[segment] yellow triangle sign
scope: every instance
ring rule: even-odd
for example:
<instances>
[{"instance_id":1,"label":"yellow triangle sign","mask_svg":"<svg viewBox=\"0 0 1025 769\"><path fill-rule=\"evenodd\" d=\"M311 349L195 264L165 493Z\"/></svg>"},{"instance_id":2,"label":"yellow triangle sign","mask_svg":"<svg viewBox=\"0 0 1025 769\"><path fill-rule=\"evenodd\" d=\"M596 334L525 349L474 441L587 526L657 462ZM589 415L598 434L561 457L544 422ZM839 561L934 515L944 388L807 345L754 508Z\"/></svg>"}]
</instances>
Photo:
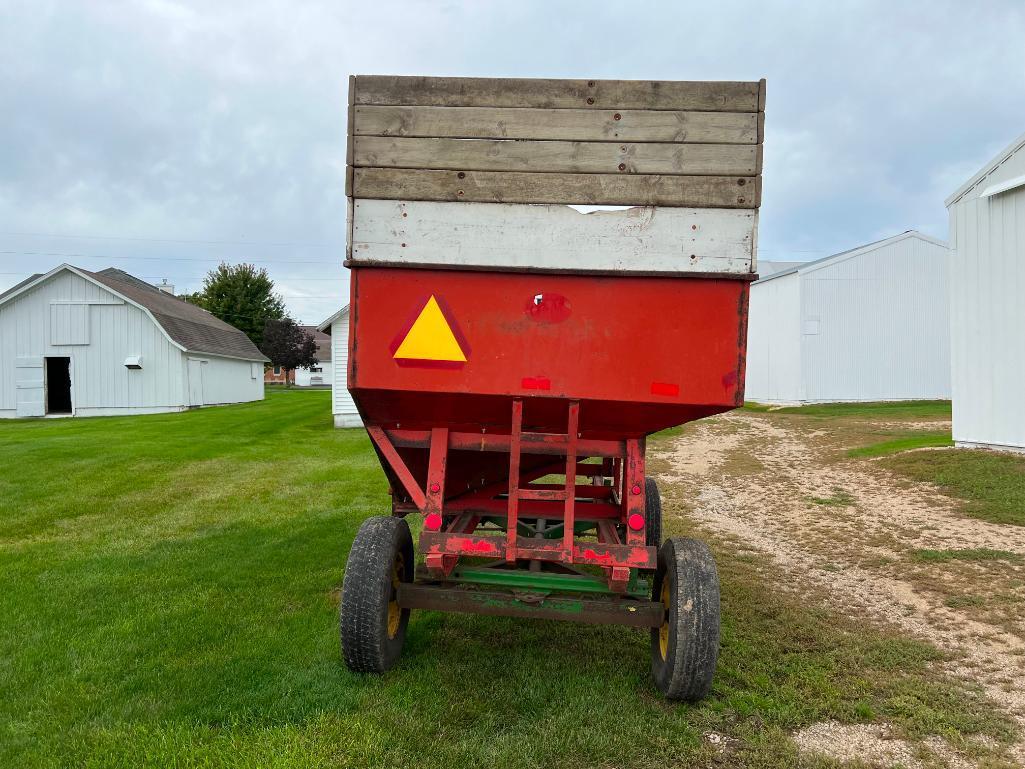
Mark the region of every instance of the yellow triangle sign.
<instances>
[{"instance_id":1,"label":"yellow triangle sign","mask_svg":"<svg viewBox=\"0 0 1025 769\"><path fill-rule=\"evenodd\" d=\"M455 362L466 362L467 358L449 323L433 294L419 314L393 355L394 359Z\"/></svg>"}]
</instances>

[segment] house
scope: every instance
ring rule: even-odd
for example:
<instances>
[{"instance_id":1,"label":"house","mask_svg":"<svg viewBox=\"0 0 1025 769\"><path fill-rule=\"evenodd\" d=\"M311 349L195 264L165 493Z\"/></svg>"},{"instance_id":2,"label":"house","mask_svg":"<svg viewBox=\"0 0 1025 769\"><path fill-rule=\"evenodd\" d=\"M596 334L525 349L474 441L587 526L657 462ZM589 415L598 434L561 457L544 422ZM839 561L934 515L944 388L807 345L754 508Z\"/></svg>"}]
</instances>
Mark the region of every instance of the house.
<instances>
[{"instance_id":1,"label":"house","mask_svg":"<svg viewBox=\"0 0 1025 769\"><path fill-rule=\"evenodd\" d=\"M1025 267L1025 134L1021 135L945 201L949 215L951 258L950 276L953 409L953 437L957 446L1025 451Z\"/></svg>"},{"instance_id":2,"label":"house","mask_svg":"<svg viewBox=\"0 0 1025 769\"><path fill-rule=\"evenodd\" d=\"M244 333L197 307L115 268L92 272L65 264L43 274L33 275L0 295L0 417L121 415L180 411L191 407L259 400L263 398L263 367L266 359Z\"/></svg>"},{"instance_id":3,"label":"house","mask_svg":"<svg viewBox=\"0 0 1025 769\"><path fill-rule=\"evenodd\" d=\"M348 363L349 306L347 305L319 325L319 330L330 335L332 342L330 348L332 352L331 363L332 411L335 427L362 427L362 420L347 387Z\"/></svg>"},{"instance_id":4,"label":"house","mask_svg":"<svg viewBox=\"0 0 1025 769\"><path fill-rule=\"evenodd\" d=\"M746 397L749 401L778 404L827 402L939 399L950 398L948 283L948 249L942 241L912 231L820 259L774 271L754 282L751 286L747 358Z\"/></svg>"},{"instance_id":5,"label":"house","mask_svg":"<svg viewBox=\"0 0 1025 769\"><path fill-rule=\"evenodd\" d=\"M304 387L331 386L333 369L332 362L332 338L330 333L321 330L316 326L301 326L301 328L313 337L316 344L316 354L318 365L310 369L298 369L294 374L294 383L298 386Z\"/></svg>"},{"instance_id":6,"label":"house","mask_svg":"<svg viewBox=\"0 0 1025 769\"><path fill-rule=\"evenodd\" d=\"M287 384L303 387L326 387L331 385L331 336L315 326L300 325L299 328L314 338L316 345L316 356L318 360L318 364L312 368L287 371ZM266 384L277 384L282 385L286 383L286 371L280 366L267 366L263 377Z\"/></svg>"}]
</instances>

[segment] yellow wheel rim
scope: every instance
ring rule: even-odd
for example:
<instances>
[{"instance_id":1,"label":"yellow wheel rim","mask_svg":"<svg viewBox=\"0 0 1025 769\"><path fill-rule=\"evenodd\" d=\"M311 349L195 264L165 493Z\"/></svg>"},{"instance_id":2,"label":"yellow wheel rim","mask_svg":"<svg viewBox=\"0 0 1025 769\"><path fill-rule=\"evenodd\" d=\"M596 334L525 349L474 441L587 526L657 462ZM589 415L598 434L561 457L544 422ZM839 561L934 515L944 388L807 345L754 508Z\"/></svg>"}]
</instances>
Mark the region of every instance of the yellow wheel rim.
<instances>
[{"instance_id":1,"label":"yellow wheel rim","mask_svg":"<svg viewBox=\"0 0 1025 769\"><path fill-rule=\"evenodd\" d=\"M392 589L390 599L388 605L388 618L387 629L389 638L394 639L398 633L400 625L402 612L397 600L397 591L404 574L404 557L402 553L397 553L392 571Z\"/></svg>"},{"instance_id":2,"label":"yellow wheel rim","mask_svg":"<svg viewBox=\"0 0 1025 769\"><path fill-rule=\"evenodd\" d=\"M666 575L661 586L661 590L660 599L664 609L664 619L659 631L659 648L662 659L666 660L668 655L669 639L669 635L670 631L669 624L670 595L668 574Z\"/></svg>"}]
</instances>

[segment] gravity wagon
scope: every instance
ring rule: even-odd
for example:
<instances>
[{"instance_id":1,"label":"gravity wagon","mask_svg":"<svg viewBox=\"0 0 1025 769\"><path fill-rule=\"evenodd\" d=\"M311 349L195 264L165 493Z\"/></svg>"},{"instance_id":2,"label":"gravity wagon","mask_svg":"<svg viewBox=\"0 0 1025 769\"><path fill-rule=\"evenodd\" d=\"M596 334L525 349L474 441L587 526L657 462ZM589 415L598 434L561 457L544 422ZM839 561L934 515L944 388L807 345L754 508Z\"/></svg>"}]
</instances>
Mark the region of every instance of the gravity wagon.
<instances>
[{"instance_id":1,"label":"gravity wagon","mask_svg":"<svg viewBox=\"0 0 1025 769\"><path fill-rule=\"evenodd\" d=\"M706 545L690 538L663 539L659 488L645 470L645 438L652 433L742 405L749 283L754 279L765 82L684 82L492 79L364 76L350 79L347 265L351 270L348 384L391 486L391 513L366 519L355 538L345 571L340 620L343 659L355 671L381 672L396 664L413 609L620 624L649 629L655 685L670 699L699 700L710 688L719 646L719 585L714 561ZM407 517L423 522L416 549Z\"/></svg>"}]
</instances>

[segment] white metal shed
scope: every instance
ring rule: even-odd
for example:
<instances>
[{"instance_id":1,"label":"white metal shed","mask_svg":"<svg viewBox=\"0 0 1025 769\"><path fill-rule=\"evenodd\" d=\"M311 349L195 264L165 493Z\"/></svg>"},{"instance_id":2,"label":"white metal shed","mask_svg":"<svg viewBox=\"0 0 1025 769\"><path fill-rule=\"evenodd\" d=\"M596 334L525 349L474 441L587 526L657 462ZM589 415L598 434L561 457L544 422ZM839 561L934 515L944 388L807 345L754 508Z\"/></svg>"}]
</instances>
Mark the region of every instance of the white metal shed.
<instances>
[{"instance_id":1,"label":"white metal shed","mask_svg":"<svg viewBox=\"0 0 1025 769\"><path fill-rule=\"evenodd\" d=\"M776 404L932 399L950 398L947 244L913 230L903 234L772 273L751 284L746 387L746 400Z\"/></svg>"},{"instance_id":2,"label":"white metal shed","mask_svg":"<svg viewBox=\"0 0 1025 769\"><path fill-rule=\"evenodd\" d=\"M332 411L335 427L341 428L362 426L362 420L347 387L348 365L349 306L347 305L319 325L317 329L332 336L331 351Z\"/></svg>"},{"instance_id":3,"label":"white metal shed","mask_svg":"<svg viewBox=\"0 0 1025 769\"><path fill-rule=\"evenodd\" d=\"M121 415L178 411L192 407L263 399L263 367L266 359L244 333L199 308L115 268L92 272L64 264L45 274L35 275L0 295L0 417Z\"/></svg>"},{"instance_id":4,"label":"white metal shed","mask_svg":"<svg viewBox=\"0 0 1025 769\"><path fill-rule=\"evenodd\" d=\"M951 318L953 417L953 435L956 445L1025 451L1025 263L1025 134L1021 135L945 201L949 214L951 254Z\"/></svg>"}]
</instances>

